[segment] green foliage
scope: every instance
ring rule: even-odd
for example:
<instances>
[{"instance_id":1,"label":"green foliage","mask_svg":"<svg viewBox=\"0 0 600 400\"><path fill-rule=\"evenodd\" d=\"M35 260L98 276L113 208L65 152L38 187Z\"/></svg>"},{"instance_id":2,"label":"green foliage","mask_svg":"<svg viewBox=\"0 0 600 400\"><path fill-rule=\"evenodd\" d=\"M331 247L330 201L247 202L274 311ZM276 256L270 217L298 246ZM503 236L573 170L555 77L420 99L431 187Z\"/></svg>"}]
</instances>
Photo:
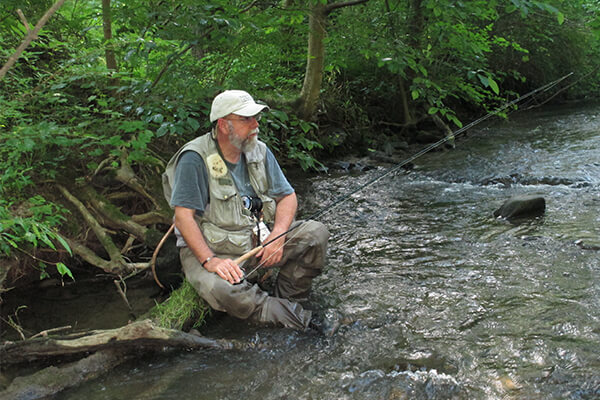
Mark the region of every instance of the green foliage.
<instances>
[{"instance_id":1,"label":"green foliage","mask_svg":"<svg viewBox=\"0 0 600 400\"><path fill-rule=\"evenodd\" d=\"M185 279L183 283L179 288L172 292L169 298L164 302L156 305L150 312L151 317L159 326L167 328L180 330L189 325L193 328L201 327L205 320L211 314L211 309L203 299L199 297L192 285Z\"/></svg>"},{"instance_id":2,"label":"green foliage","mask_svg":"<svg viewBox=\"0 0 600 400\"><path fill-rule=\"evenodd\" d=\"M273 149L277 152L285 155L291 160L296 161L303 170L313 169L318 170L324 168L323 164L318 161L315 157L316 151L324 147L319 143L316 132L318 128L316 124L307 122L280 110L270 110L261 121L261 129L264 133L262 139Z\"/></svg>"},{"instance_id":3,"label":"green foliage","mask_svg":"<svg viewBox=\"0 0 600 400\"><path fill-rule=\"evenodd\" d=\"M56 204L49 202L39 195L30 198L26 203L29 207L24 210L13 210L14 206L1 198L0 203L0 256L10 256L14 250L30 255L27 250L43 245L57 251L56 242L72 255L70 247L57 231L61 223L65 221L67 210ZM53 263L61 276L67 276L75 280L69 268L62 262ZM47 263L39 259L40 278L44 278L49 276L46 270Z\"/></svg>"},{"instance_id":4,"label":"green foliage","mask_svg":"<svg viewBox=\"0 0 600 400\"><path fill-rule=\"evenodd\" d=\"M370 2L364 7L345 9L335 17L335 31L329 33L329 65L325 70L338 71L335 84L350 87L363 108L371 109L371 119L407 124L420 120L423 115L438 114L457 127L461 126L459 114L464 108L488 110L514 97L515 93L538 87L573 70L583 71L593 67L589 60L599 60L600 54L586 38L591 14L597 19L598 7L588 0L575 2L514 0L504 1L442 1L425 0L406 2ZM409 99L408 115L400 103L402 95ZM545 60L539 56L543 48ZM584 48L595 49L594 54ZM357 50L362 57L356 57Z\"/></svg>"},{"instance_id":5,"label":"green foliage","mask_svg":"<svg viewBox=\"0 0 600 400\"><path fill-rule=\"evenodd\" d=\"M38 191L59 182L88 181L101 174L109 175L119 168L123 154L136 172L155 176L161 172L165 161L180 144L210 129L207 117L213 95L224 89L240 88L268 101L272 109L261 122L261 137L273 148L281 162L295 162L305 170L323 168L318 156L349 144L363 147L381 136L385 122L410 128L434 114L459 128L468 114L492 110L497 104L572 71L589 78L568 93L575 98L597 94L600 83L600 20L597 0L475 0L471 1L439 0L370 2L333 11L329 18L322 101L317 123L299 120L292 105L298 96L305 74L308 7L282 7L275 2L129 0L112 2L113 39L108 44L103 38L101 2L85 0L65 3L0 83L0 207L2 219L1 252L51 246L61 242L56 230L62 226L66 213L54 199L35 204ZM15 11L19 7L33 25L52 4L52 0L26 1L7 0L0 3L0 60L7 60L27 34ZM104 49L109 44L115 51L120 71L106 70ZM315 0L301 5L328 4L325 0Z\"/></svg>"}]
</instances>

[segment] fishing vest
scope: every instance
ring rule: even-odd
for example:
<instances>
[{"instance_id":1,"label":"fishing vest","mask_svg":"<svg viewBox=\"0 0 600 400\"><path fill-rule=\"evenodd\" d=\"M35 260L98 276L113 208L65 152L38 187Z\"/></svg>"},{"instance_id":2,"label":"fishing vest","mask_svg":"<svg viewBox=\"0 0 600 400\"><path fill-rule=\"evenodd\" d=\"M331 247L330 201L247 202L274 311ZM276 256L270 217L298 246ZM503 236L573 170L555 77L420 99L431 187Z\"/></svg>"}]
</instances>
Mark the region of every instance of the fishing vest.
<instances>
[{"instance_id":1,"label":"fishing vest","mask_svg":"<svg viewBox=\"0 0 600 400\"><path fill-rule=\"evenodd\" d=\"M162 177L162 184L165 197L170 204L176 166L180 156L185 151L192 150L199 154L203 160L208 174L209 192L209 201L202 216L195 214L195 219L199 226L209 247L217 254L221 256L238 256L245 253L253 248L252 230L257 225L249 210L245 208L229 171L210 132L187 143L171 158ZM251 185L256 193L261 198L263 205L263 218L266 223L273 223L275 215L275 201L267 195L268 187L268 179L264 161L267 148L263 142L258 141L256 146L250 151L245 153L247 167Z\"/></svg>"}]
</instances>

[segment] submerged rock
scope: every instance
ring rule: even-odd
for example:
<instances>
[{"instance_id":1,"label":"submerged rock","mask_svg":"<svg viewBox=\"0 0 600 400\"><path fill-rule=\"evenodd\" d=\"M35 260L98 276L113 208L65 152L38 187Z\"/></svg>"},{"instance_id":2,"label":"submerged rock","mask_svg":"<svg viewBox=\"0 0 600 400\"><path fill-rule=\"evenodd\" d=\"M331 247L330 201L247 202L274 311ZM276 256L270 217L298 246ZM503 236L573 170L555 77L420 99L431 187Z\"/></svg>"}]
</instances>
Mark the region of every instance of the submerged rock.
<instances>
[{"instance_id":1,"label":"submerged rock","mask_svg":"<svg viewBox=\"0 0 600 400\"><path fill-rule=\"evenodd\" d=\"M463 385L452 376L432 370L410 371L393 371L386 374L383 370L376 369L363 372L353 378L350 383L345 386L352 399L419 399L438 400L461 399L466 398Z\"/></svg>"},{"instance_id":2,"label":"submerged rock","mask_svg":"<svg viewBox=\"0 0 600 400\"><path fill-rule=\"evenodd\" d=\"M544 214L546 205L544 197L533 195L524 195L520 196L516 196L509 199L498 209L493 212L494 217L500 217L508 219L523 218L540 216Z\"/></svg>"}]
</instances>

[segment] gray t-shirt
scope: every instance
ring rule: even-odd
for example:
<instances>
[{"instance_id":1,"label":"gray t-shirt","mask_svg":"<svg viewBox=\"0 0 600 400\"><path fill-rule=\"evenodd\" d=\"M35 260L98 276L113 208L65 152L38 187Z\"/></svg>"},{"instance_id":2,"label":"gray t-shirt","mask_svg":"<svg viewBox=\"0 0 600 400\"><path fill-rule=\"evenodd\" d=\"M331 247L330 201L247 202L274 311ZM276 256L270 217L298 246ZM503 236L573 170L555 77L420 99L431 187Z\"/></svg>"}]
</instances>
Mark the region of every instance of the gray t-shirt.
<instances>
[{"instance_id":1,"label":"gray t-shirt","mask_svg":"<svg viewBox=\"0 0 600 400\"><path fill-rule=\"evenodd\" d=\"M181 154L176 167L170 206L178 206L196 210L199 215L203 213L209 201L208 174L202 157L196 151L186 151ZM267 147L265 162L269 187L267 195L272 198L276 199L294 192L293 187L289 184L272 152ZM225 161L240 196L257 196L251 185L246 164L246 159L243 153L239 162L235 164Z\"/></svg>"}]
</instances>

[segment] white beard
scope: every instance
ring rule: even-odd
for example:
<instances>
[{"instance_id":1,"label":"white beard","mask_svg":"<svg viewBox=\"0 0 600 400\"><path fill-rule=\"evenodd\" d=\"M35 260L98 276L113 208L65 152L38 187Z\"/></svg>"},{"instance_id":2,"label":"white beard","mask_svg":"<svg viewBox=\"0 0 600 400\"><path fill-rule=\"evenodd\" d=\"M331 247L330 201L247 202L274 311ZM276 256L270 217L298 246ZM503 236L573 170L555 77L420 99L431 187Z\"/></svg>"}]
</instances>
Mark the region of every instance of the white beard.
<instances>
[{"instance_id":1,"label":"white beard","mask_svg":"<svg viewBox=\"0 0 600 400\"><path fill-rule=\"evenodd\" d=\"M243 152L247 152L251 151L255 147L257 143L257 139L259 131L259 128L254 129L250 134L256 134L256 136L246 138L242 140L235 134L233 129L233 125L229 121L229 128L228 137L231 144L238 149Z\"/></svg>"},{"instance_id":2,"label":"white beard","mask_svg":"<svg viewBox=\"0 0 600 400\"><path fill-rule=\"evenodd\" d=\"M254 149L257 143L259 130L257 127L256 129L251 132L251 134L255 134L255 136L249 137L245 140L243 142L241 150L244 152L249 152Z\"/></svg>"}]
</instances>

